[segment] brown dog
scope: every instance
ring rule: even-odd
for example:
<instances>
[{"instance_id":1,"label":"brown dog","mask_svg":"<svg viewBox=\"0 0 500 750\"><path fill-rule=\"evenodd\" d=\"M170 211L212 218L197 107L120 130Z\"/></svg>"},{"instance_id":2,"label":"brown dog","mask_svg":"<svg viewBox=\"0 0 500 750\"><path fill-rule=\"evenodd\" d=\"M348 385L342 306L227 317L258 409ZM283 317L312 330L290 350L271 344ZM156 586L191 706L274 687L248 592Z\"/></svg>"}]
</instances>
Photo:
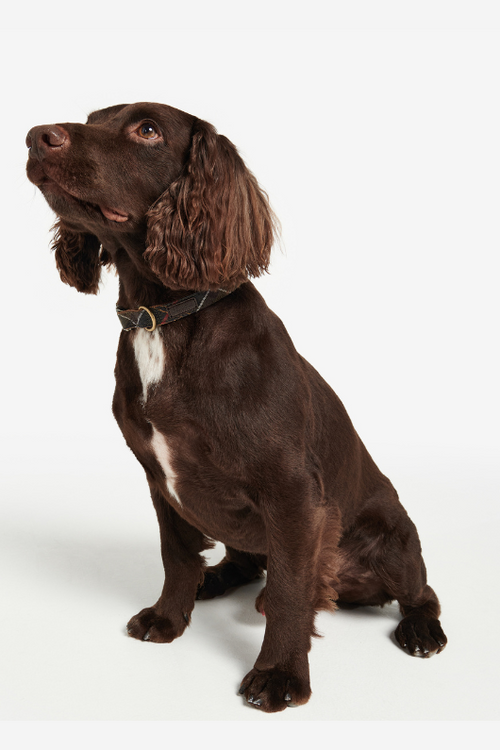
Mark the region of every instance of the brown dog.
<instances>
[{"instance_id":1,"label":"brown dog","mask_svg":"<svg viewBox=\"0 0 500 750\"><path fill-rule=\"evenodd\" d=\"M249 703L271 713L310 699L308 657L317 609L335 609L335 601L374 606L398 599L403 617L396 630L397 643L414 655L427 656L441 651L447 642L439 622L440 607L436 595L428 585L417 533L389 480L381 474L358 437L339 399L315 370L295 350L287 332L248 279L267 269L276 224L266 197L232 145L208 123L166 105L143 103L111 107L91 114L86 124L65 124L34 127L28 135L28 178L37 185L58 217L54 243L56 261L62 280L84 293L97 293L102 265L115 265L119 276L118 312L123 328L118 347L113 411L127 442L145 470L159 522L166 584L157 603L134 616L127 625L131 637L167 643L181 635L189 623L195 600L212 598L267 573L267 583L256 602L267 617L262 651L239 689ZM220 564L207 568L200 553L210 547L214 538L226 544L226 555Z\"/></svg>"}]
</instances>

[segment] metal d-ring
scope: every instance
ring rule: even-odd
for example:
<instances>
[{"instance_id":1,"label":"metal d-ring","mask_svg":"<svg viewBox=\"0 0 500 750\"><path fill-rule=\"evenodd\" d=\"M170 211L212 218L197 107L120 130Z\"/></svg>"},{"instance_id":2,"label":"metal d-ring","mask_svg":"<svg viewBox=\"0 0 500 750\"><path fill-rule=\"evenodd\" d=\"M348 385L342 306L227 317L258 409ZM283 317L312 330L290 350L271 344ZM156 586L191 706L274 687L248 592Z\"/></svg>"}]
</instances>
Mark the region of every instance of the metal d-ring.
<instances>
[{"instance_id":1,"label":"metal d-ring","mask_svg":"<svg viewBox=\"0 0 500 750\"><path fill-rule=\"evenodd\" d=\"M139 306L139 309L142 310L146 311L149 315L151 319L152 323L152 327L147 327L144 329L148 331L148 332L152 332L156 329L157 323L155 316L152 313L148 308L143 306Z\"/></svg>"}]
</instances>

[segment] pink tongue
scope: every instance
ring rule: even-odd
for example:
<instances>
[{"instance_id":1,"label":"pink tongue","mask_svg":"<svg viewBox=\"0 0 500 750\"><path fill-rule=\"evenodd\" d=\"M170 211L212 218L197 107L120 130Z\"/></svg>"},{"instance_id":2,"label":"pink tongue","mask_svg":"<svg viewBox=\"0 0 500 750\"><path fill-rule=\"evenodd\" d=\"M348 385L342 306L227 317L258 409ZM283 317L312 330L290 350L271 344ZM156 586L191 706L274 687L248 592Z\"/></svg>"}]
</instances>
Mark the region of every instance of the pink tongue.
<instances>
[{"instance_id":1,"label":"pink tongue","mask_svg":"<svg viewBox=\"0 0 500 750\"><path fill-rule=\"evenodd\" d=\"M111 209L104 206L100 206L101 211L106 218L112 221L119 222L123 222L128 220L128 215Z\"/></svg>"}]
</instances>

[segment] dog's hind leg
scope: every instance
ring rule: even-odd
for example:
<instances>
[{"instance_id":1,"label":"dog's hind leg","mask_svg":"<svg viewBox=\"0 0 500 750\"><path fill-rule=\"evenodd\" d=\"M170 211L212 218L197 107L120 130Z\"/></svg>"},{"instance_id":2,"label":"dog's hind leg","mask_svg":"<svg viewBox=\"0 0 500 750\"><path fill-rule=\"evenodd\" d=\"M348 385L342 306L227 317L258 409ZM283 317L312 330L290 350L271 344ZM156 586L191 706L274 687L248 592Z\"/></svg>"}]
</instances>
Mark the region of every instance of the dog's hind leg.
<instances>
[{"instance_id":1,"label":"dog's hind leg","mask_svg":"<svg viewBox=\"0 0 500 750\"><path fill-rule=\"evenodd\" d=\"M413 656L428 657L443 650L448 641L439 623L440 607L436 594L427 583L425 563L422 558L420 543L416 528L397 498L395 490L391 487L380 492L367 502L352 528L347 531L340 543L340 552L342 564L339 574L341 581L339 593L341 601L364 605L381 605L389 601L398 600L403 617L395 632L396 641Z\"/></svg>"},{"instance_id":2,"label":"dog's hind leg","mask_svg":"<svg viewBox=\"0 0 500 750\"><path fill-rule=\"evenodd\" d=\"M266 559L265 555L245 553L226 546L226 554L222 561L216 565L208 567L205 572L203 581L198 588L196 599L201 600L210 599L224 594L228 591L249 583L254 580L262 577L263 571L266 567Z\"/></svg>"}]
</instances>

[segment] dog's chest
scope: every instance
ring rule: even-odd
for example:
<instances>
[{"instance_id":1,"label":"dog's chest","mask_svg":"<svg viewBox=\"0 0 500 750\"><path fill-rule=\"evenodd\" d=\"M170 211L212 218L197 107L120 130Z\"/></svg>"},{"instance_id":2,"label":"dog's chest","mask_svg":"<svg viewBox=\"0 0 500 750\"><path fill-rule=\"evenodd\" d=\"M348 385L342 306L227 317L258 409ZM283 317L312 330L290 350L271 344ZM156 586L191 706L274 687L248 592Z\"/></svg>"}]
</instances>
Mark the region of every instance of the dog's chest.
<instances>
[{"instance_id":1,"label":"dog's chest","mask_svg":"<svg viewBox=\"0 0 500 750\"><path fill-rule=\"evenodd\" d=\"M133 345L136 363L142 386L142 394L141 398L142 404L146 408L148 400L151 396L163 377L166 364L165 347L162 335L159 331L149 332L139 328L134 333ZM162 469L165 476L166 487L171 498L180 506L182 505L176 489L176 475L172 466L172 451L164 435L152 425L153 434L148 448L153 454Z\"/></svg>"},{"instance_id":2,"label":"dog's chest","mask_svg":"<svg viewBox=\"0 0 500 750\"><path fill-rule=\"evenodd\" d=\"M145 404L148 397L148 392L158 384L162 379L165 368L165 350L162 334L157 330L150 332L143 329L138 329L134 332L133 345L135 357L143 389L142 399Z\"/></svg>"},{"instance_id":3,"label":"dog's chest","mask_svg":"<svg viewBox=\"0 0 500 750\"><path fill-rule=\"evenodd\" d=\"M133 348L135 363L140 380L139 400L143 416L150 427L145 431L139 424L131 441L135 446L134 452L147 467L153 459L156 463L156 477L161 469L162 491L172 506L190 523L212 538L218 538L240 549L252 537L252 548L264 550L262 523L257 513L251 509L248 498L241 488L239 479L231 485L226 466L222 471L206 453L197 454L195 447L186 443L192 433L192 425L200 415L193 414L188 429L175 436L168 434L167 426L173 405L182 397L182 389L177 389L172 372L168 373L172 367L166 342L161 332L149 332L139 329L133 332ZM177 433L180 425L174 416ZM240 522L243 515L246 519L245 526ZM204 492L200 494L199 486L203 486Z\"/></svg>"}]
</instances>

